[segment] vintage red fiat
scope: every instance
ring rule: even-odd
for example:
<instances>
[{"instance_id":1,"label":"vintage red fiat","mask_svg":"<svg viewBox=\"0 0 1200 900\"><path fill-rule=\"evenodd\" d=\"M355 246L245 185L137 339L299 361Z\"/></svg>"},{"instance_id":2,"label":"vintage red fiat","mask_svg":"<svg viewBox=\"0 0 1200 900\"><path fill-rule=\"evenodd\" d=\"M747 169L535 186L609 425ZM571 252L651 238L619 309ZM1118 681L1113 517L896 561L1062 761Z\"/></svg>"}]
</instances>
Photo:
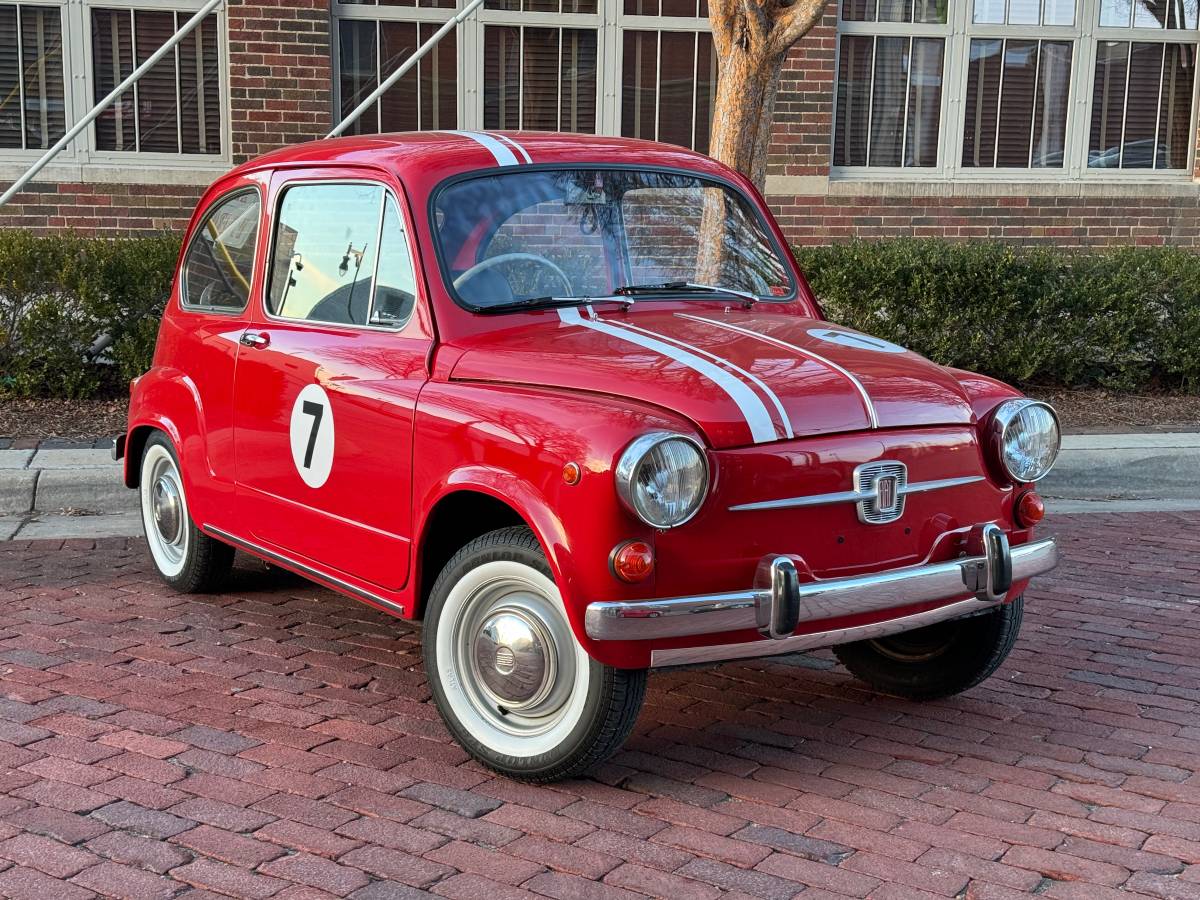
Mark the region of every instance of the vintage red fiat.
<instances>
[{"instance_id":1,"label":"vintage red fiat","mask_svg":"<svg viewBox=\"0 0 1200 900\"><path fill-rule=\"evenodd\" d=\"M148 546L161 577L181 591L217 591L238 548L400 617L421 618L429 687L450 732L481 762L517 778L540 782L577 773L612 754L635 723L650 668L832 647L849 670L880 690L912 698L940 697L971 688L994 671L1014 646L1029 578L1055 566L1055 543L1033 538L1044 507L1033 486L1054 464L1060 435L1054 411L987 377L941 367L902 347L825 321L765 204L746 179L708 158L674 147L615 138L525 133L433 132L323 141L275 152L238 168L207 190L189 227L151 370L133 382L128 432L118 443L128 486L139 489Z\"/></svg>"}]
</instances>

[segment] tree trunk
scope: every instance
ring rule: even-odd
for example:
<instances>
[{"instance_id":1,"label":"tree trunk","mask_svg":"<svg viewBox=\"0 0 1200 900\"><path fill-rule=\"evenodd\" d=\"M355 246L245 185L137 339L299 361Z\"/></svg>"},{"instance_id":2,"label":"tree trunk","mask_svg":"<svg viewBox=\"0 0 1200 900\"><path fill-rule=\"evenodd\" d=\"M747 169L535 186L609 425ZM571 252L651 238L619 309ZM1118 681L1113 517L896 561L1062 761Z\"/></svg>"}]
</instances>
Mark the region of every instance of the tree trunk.
<instances>
[{"instance_id":1,"label":"tree trunk","mask_svg":"<svg viewBox=\"0 0 1200 900\"><path fill-rule=\"evenodd\" d=\"M775 102L784 55L772 53L735 43L720 60L720 69L710 141L710 156L747 175L760 191L765 187L766 167Z\"/></svg>"}]
</instances>

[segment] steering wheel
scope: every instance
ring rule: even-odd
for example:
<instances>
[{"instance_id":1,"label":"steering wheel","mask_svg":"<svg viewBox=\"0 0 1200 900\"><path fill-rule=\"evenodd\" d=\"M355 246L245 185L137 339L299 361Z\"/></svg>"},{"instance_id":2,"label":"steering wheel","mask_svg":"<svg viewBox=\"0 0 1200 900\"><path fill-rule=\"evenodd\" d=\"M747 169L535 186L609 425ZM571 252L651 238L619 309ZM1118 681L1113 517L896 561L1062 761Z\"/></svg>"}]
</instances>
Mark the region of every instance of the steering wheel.
<instances>
[{"instance_id":1,"label":"steering wheel","mask_svg":"<svg viewBox=\"0 0 1200 900\"><path fill-rule=\"evenodd\" d=\"M478 275L498 265L519 261L532 262L550 270L561 282L565 288L566 294L571 294L574 290L570 280L563 270L551 260L535 254L523 252L513 252L501 254L485 259L466 270L454 280L453 285L456 289L461 289L463 285Z\"/></svg>"}]
</instances>

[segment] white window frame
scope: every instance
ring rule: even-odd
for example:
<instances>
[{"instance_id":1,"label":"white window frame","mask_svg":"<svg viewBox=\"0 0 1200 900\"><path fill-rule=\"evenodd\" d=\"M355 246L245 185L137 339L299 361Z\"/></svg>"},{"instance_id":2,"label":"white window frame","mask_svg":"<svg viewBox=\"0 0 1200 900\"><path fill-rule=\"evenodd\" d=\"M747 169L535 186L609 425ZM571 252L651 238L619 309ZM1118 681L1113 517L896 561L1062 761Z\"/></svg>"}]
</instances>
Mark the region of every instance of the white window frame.
<instances>
[{"instance_id":1,"label":"white window frame","mask_svg":"<svg viewBox=\"0 0 1200 900\"><path fill-rule=\"evenodd\" d=\"M852 35L918 37L940 37L945 39L938 158L934 167L830 166L830 181L1046 182L1121 183L1141 182L1170 183L1192 180L1196 161L1200 76L1194 78L1187 168L1173 170L1092 168L1087 167L1094 73L1098 44L1103 41L1132 41L1138 43L1174 43L1200 45L1200 29L1117 28L1099 25L1101 0L1076 0L1074 26L976 24L971 21L974 0L954 0L948 4L948 23L938 24L842 21L840 0L833 89L834 105L829 147L831 160L836 130L836 96L839 83L842 37ZM961 165L971 40L976 39L1006 39L1072 42L1073 47L1063 168L966 167Z\"/></svg>"},{"instance_id":2,"label":"white window frame","mask_svg":"<svg viewBox=\"0 0 1200 900\"><path fill-rule=\"evenodd\" d=\"M598 0L596 13L561 13L481 8L458 27L458 127L467 131L484 128L484 28L492 26L593 29L597 36L596 135L620 136L622 114L623 30L694 32L711 33L708 17L669 17L653 15L628 15L624 13L624 0ZM442 24L465 5L465 0L457 0L456 9L442 8L379 6L332 1L331 6L333 25L331 36L334 58L334 110L341 111L340 19L349 19Z\"/></svg>"},{"instance_id":3,"label":"white window frame","mask_svg":"<svg viewBox=\"0 0 1200 900\"><path fill-rule=\"evenodd\" d=\"M214 114L219 116L221 148L219 154L194 154L134 151L102 151L97 148L94 123L77 136L38 177L37 181L59 181L104 182L111 181L204 184L211 180L212 173L226 171L232 164L227 23L224 7L220 6L211 14L217 17L217 47L219 62L219 108ZM58 8L62 14L65 126L68 130L95 105L91 18L93 8L181 13L179 19L185 21L203 6L205 0L13 0L21 5ZM15 178L45 153L44 149L25 150L0 148L0 179Z\"/></svg>"}]
</instances>

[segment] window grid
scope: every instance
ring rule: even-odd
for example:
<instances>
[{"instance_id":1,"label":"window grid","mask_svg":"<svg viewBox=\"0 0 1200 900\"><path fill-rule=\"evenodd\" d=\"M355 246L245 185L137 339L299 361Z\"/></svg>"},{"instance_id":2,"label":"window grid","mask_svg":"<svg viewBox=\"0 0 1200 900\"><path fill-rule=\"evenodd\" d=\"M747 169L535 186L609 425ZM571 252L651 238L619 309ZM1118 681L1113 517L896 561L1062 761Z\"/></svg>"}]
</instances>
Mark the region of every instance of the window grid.
<instances>
[{"instance_id":1,"label":"window grid","mask_svg":"<svg viewBox=\"0 0 1200 900\"><path fill-rule=\"evenodd\" d=\"M51 135L56 139L92 108L109 91L96 92L97 75L92 36L92 16L94 10L128 11L132 21L138 11L153 13L173 12L176 30L202 6L204 0L27 0L12 3L5 1L0 6L17 6L42 10L58 10L61 17L63 127ZM219 170L227 169L231 161L228 106L228 85L224 65L218 65L218 110L207 110L203 97L199 99L205 120L211 119L216 123L220 152L167 152L136 150L103 150L99 148L95 125L84 130L56 159L59 163L109 165L124 168L154 168L166 165L176 169ZM21 147L0 146L0 161L29 161L40 155L46 147L30 147L23 142ZM215 25L217 59L224 61L227 52L223 6L209 14ZM131 99L134 136L139 135L139 84L135 84L107 110ZM175 48L174 57L176 103L180 103L180 44ZM24 77L18 77L23 124L27 97ZM23 50L23 39L18 28L18 60ZM181 113L177 118L177 138L184 117ZM130 73L122 69L116 84ZM202 23L191 35L192 40L204 27ZM158 65L171 65L170 55ZM133 49L135 68L138 63L136 45ZM199 137L203 143L206 139L206 132Z\"/></svg>"},{"instance_id":2,"label":"window grid","mask_svg":"<svg viewBox=\"0 0 1200 900\"><path fill-rule=\"evenodd\" d=\"M598 0L595 6L584 1L561 0L562 10L595 9L591 11L552 12L529 0L489 3L458 27L458 129L485 129L485 52L486 30L491 27L559 29L560 40L559 71L563 73L561 44L572 30L595 32L596 55L594 134L622 135L624 32L636 30L647 32L665 34L675 33L697 35L711 32L704 1L672 5L681 11L695 10L696 16L664 16L626 12L627 0ZM454 5L442 0L436 6L398 6L333 0L332 11L336 24L360 20L442 23L453 14ZM340 42L335 42L335 83L339 86L338 108L342 108ZM568 93L568 86L559 86L558 127L567 127L568 110L563 110L563 95ZM694 120L689 127L693 146L700 144L700 128ZM660 100L660 75L655 77L656 132L658 123L657 106ZM700 66L697 52L692 61L693 72ZM519 118L524 126L525 110L522 101ZM705 127L703 144L707 145L707 132ZM519 41L523 53L526 40ZM660 4L651 3L656 11Z\"/></svg>"},{"instance_id":3,"label":"window grid","mask_svg":"<svg viewBox=\"0 0 1200 900\"><path fill-rule=\"evenodd\" d=\"M1183 168L1159 168L1157 149L1154 168L1096 168L1088 165L1093 97L1092 85L1099 47L1106 42L1119 41L1147 44L1184 45L1191 49L1194 61L1200 34L1195 28L1118 27L1100 24L1101 0L1075 0L1074 25L1011 25L973 22L971 0L948 3L948 20L944 25L918 22L843 20L842 6L855 0L838 0L838 49L835 55L835 94L841 90L842 43L846 36L944 37L945 41L938 164L930 168L831 165L831 178L847 180L913 179L928 180L999 180L1057 181L1078 179L1117 181L1191 179L1196 162L1197 100L1200 95L1200 78L1193 75L1187 160ZM1064 164L1061 168L975 168L961 165L964 142L964 115L971 40L980 38L1072 42ZM832 153L840 125L835 112L834 130L830 144ZM1041 16L1044 20L1054 0L1043 0ZM1003 2L1007 21L1013 0ZM866 7L872 7L877 0L866 0Z\"/></svg>"}]
</instances>

